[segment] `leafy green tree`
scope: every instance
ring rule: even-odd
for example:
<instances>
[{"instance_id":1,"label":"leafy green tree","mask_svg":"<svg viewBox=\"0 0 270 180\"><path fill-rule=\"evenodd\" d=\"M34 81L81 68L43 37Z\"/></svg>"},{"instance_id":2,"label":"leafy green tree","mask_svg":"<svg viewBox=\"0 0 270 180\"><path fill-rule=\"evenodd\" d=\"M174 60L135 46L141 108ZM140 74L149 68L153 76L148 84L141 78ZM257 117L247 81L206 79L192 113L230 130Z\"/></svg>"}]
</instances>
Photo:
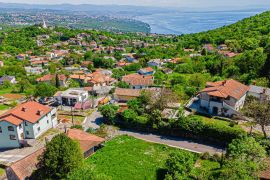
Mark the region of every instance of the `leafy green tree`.
<instances>
[{"instance_id":1,"label":"leafy green tree","mask_svg":"<svg viewBox=\"0 0 270 180\"><path fill-rule=\"evenodd\" d=\"M194 167L195 161L196 161L196 157L194 154L187 152L177 152L170 154L168 160L167 158L166 165L167 173L165 178L166 180L175 179L188 179L189 175Z\"/></svg>"},{"instance_id":2,"label":"leafy green tree","mask_svg":"<svg viewBox=\"0 0 270 180\"><path fill-rule=\"evenodd\" d=\"M121 81L119 82L118 82L116 86L120 88L129 88L130 87L129 84L125 83L127 82Z\"/></svg>"},{"instance_id":3,"label":"leafy green tree","mask_svg":"<svg viewBox=\"0 0 270 180\"><path fill-rule=\"evenodd\" d=\"M254 98L249 98L248 100L247 98L246 104L242 110L241 110L243 115L247 117L253 122L260 125L265 138L267 137L266 129L265 128L270 125L270 101L266 100L259 101L258 99Z\"/></svg>"},{"instance_id":4,"label":"leafy green tree","mask_svg":"<svg viewBox=\"0 0 270 180\"><path fill-rule=\"evenodd\" d=\"M70 88L75 88L80 87L80 83L79 82L72 79L71 78L68 82L69 89Z\"/></svg>"},{"instance_id":5,"label":"leafy green tree","mask_svg":"<svg viewBox=\"0 0 270 180\"><path fill-rule=\"evenodd\" d=\"M56 87L46 83L40 83L36 86L34 94L37 98L37 96L44 97L51 97L56 93L57 89Z\"/></svg>"},{"instance_id":6,"label":"leafy green tree","mask_svg":"<svg viewBox=\"0 0 270 180\"><path fill-rule=\"evenodd\" d=\"M127 122L131 122L135 120L135 119L138 115L134 110L128 109L129 110L125 110L122 114L123 119Z\"/></svg>"},{"instance_id":7,"label":"leafy green tree","mask_svg":"<svg viewBox=\"0 0 270 180\"><path fill-rule=\"evenodd\" d=\"M39 168L39 172L41 176L42 179L65 179L69 173L77 169L83 165L83 156L78 142L74 141L69 138L64 134L60 134L56 136L47 144L46 143L46 148L43 154L40 158Z\"/></svg>"},{"instance_id":8,"label":"leafy green tree","mask_svg":"<svg viewBox=\"0 0 270 180\"><path fill-rule=\"evenodd\" d=\"M240 139L234 139L229 145L227 149L226 155L228 159L239 159L239 160L247 162L250 161L257 163L262 162L262 160L266 157L266 153L265 149L253 138L251 137L244 137Z\"/></svg>"},{"instance_id":9,"label":"leafy green tree","mask_svg":"<svg viewBox=\"0 0 270 180\"><path fill-rule=\"evenodd\" d=\"M60 87L60 82L58 74L56 74L55 77L55 87L58 88Z\"/></svg>"},{"instance_id":10,"label":"leafy green tree","mask_svg":"<svg viewBox=\"0 0 270 180\"><path fill-rule=\"evenodd\" d=\"M98 108L98 109L101 113L103 116L103 117L107 119L109 123L114 123L119 107L114 105L105 105Z\"/></svg>"}]
</instances>

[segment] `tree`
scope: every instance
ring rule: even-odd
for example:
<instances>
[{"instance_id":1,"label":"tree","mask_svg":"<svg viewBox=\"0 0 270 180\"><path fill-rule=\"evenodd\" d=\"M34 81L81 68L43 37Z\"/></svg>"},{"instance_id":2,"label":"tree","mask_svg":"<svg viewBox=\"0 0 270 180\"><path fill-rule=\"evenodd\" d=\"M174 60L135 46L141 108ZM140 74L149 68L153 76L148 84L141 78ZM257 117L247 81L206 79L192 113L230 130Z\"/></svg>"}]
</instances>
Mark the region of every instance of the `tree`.
<instances>
[{"instance_id":1,"label":"tree","mask_svg":"<svg viewBox=\"0 0 270 180\"><path fill-rule=\"evenodd\" d=\"M78 81L71 79L68 81L68 84L69 88L75 88L80 87L80 83Z\"/></svg>"},{"instance_id":2,"label":"tree","mask_svg":"<svg viewBox=\"0 0 270 180\"><path fill-rule=\"evenodd\" d=\"M129 88L130 87L129 84L125 83L127 82L121 81L117 83L117 87L122 88Z\"/></svg>"},{"instance_id":3,"label":"tree","mask_svg":"<svg viewBox=\"0 0 270 180\"><path fill-rule=\"evenodd\" d=\"M41 83L37 85L35 89L34 95L37 97L37 96L46 97L52 97L54 95L57 90L57 88L56 87L46 83Z\"/></svg>"},{"instance_id":4,"label":"tree","mask_svg":"<svg viewBox=\"0 0 270 180\"><path fill-rule=\"evenodd\" d=\"M166 164L167 174L165 179L187 179L194 166L196 160L196 156L193 154L188 152L184 152L180 151L182 152L177 152L170 154L168 160L167 158Z\"/></svg>"},{"instance_id":5,"label":"tree","mask_svg":"<svg viewBox=\"0 0 270 180\"><path fill-rule=\"evenodd\" d=\"M55 79L55 87L58 88L60 87L60 82L58 74L56 74Z\"/></svg>"},{"instance_id":6,"label":"tree","mask_svg":"<svg viewBox=\"0 0 270 180\"><path fill-rule=\"evenodd\" d=\"M265 127L270 125L270 103L268 100L264 100L260 101L255 98L248 98L245 106L242 110L243 115L244 115L249 118L249 120L254 122L255 123L260 125L265 138L267 137L267 133L266 132Z\"/></svg>"},{"instance_id":7,"label":"tree","mask_svg":"<svg viewBox=\"0 0 270 180\"><path fill-rule=\"evenodd\" d=\"M119 108L118 106L112 105L105 105L98 108L99 112L100 111L104 118L105 118L110 122L108 123L113 123L115 119L117 112Z\"/></svg>"},{"instance_id":8,"label":"tree","mask_svg":"<svg viewBox=\"0 0 270 180\"><path fill-rule=\"evenodd\" d=\"M250 137L245 137L238 139L234 139L229 145L227 150L226 155L228 159L238 159L242 161L250 161L254 162L259 163L266 157L266 152L265 150L254 138Z\"/></svg>"},{"instance_id":9,"label":"tree","mask_svg":"<svg viewBox=\"0 0 270 180\"><path fill-rule=\"evenodd\" d=\"M234 139L231 144L229 144L226 154L226 158L224 165L223 165L219 175L219 179L227 179L231 180L238 179L256 179L257 177L257 172L263 167L264 163L263 164L265 157L266 159L266 152L265 150L254 138L245 136L239 139Z\"/></svg>"},{"instance_id":10,"label":"tree","mask_svg":"<svg viewBox=\"0 0 270 180\"><path fill-rule=\"evenodd\" d=\"M17 85L19 89L19 93L21 93L25 92L26 87L28 87L30 83L29 82L27 79L23 79L19 80L19 82L17 84Z\"/></svg>"},{"instance_id":11,"label":"tree","mask_svg":"<svg viewBox=\"0 0 270 180\"><path fill-rule=\"evenodd\" d=\"M56 136L46 145L46 149L43 154L40 158L40 162L38 166L38 170L40 174L42 179L65 179L69 173L75 170L81 166L82 166L83 162L83 156L78 142L72 140L64 134L60 134Z\"/></svg>"}]
</instances>

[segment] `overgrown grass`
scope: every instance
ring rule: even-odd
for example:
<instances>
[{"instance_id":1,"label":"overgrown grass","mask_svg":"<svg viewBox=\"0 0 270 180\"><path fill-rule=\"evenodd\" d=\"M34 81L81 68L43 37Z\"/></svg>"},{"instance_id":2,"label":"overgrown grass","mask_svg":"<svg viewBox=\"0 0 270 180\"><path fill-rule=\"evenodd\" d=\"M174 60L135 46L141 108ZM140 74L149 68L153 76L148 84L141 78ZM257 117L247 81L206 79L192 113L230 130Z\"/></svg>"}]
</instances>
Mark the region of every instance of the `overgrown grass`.
<instances>
[{"instance_id":1,"label":"overgrown grass","mask_svg":"<svg viewBox=\"0 0 270 180\"><path fill-rule=\"evenodd\" d=\"M171 153L177 151L184 151L177 149L173 148L163 145L150 143L128 136L119 136L110 141L106 143L104 147L95 154L86 160L86 163L94 167L95 172L104 174L116 180L123 179L161 179L164 177L164 173L165 163L170 154Z\"/></svg>"},{"instance_id":2,"label":"overgrown grass","mask_svg":"<svg viewBox=\"0 0 270 180\"><path fill-rule=\"evenodd\" d=\"M37 138L37 140L42 141L48 136L60 133L61 131L58 129L52 128L50 129Z\"/></svg>"}]
</instances>

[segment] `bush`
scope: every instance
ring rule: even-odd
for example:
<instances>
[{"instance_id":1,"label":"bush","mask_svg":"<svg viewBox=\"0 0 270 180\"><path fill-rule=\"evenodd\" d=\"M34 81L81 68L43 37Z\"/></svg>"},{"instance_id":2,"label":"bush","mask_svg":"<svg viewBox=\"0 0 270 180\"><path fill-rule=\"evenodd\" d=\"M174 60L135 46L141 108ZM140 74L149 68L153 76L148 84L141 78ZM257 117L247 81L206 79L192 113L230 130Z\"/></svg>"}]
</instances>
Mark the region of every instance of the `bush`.
<instances>
[{"instance_id":1,"label":"bush","mask_svg":"<svg viewBox=\"0 0 270 180\"><path fill-rule=\"evenodd\" d=\"M201 155L201 159L206 160L207 160L211 157L210 156L209 152L206 152Z\"/></svg>"},{"instance_id":2,"label":"bush","mask_svg":"<svg viewBox=\"0 0 270 180\"><path fill-rule=\"evenodd\" d=\"M70 129L78 129L83 130L83 129L82 125L74 125L70 127L72 128Z\"/></svg>"}]
</instances>

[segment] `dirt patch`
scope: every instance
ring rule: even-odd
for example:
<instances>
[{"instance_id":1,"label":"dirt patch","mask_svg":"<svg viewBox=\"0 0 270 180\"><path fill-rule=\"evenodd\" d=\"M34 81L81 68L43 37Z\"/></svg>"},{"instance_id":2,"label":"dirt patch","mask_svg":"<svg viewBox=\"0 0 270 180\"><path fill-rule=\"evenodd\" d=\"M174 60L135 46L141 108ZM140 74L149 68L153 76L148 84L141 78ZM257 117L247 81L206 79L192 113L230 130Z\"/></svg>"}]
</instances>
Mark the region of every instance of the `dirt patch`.
<instances>
[{"instance_id":1,"label":"dirt patch","mask_svg":"<svg viewBox=\"0 0 270 180\"><path fill-rule=\"evenodd\" d=\"M2 96L7 99L14 100L22 99L24 96L20 94L6 94L2 95Z\"/></svg>"}]
</instances>

